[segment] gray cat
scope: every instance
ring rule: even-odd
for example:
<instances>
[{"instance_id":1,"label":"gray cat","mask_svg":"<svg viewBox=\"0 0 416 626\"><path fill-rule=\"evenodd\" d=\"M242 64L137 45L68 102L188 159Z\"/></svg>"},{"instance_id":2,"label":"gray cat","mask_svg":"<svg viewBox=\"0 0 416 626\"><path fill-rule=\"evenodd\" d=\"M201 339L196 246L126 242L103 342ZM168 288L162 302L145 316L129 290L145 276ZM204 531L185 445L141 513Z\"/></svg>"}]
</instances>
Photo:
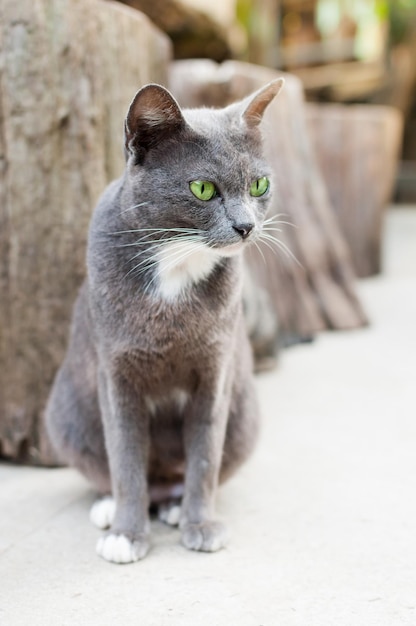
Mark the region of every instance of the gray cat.
<instances>
[{"instance_id":1,"label":"gray cat","mask_svg":"<svg viewBox=\"0 0 416 626\"><path fill-rule=\"evenodd\" d=\"M159 85L147 85L137 93L129 109L125 125L126 169L123 177L108 186L95 209L90 228L87 257L87 277L75 305L68 351L54 382L45 414L51 441L63 460L79 469L105 497L93 506L90 519L100 527L111 529L98 540L97 553L110 562L127 563L143 558L149 549L149 504L160 503L160 516L169 523L180 525L183 545L192 550L215 551L226 545L226 528L214 517L214 499L218 484L227 479L250 454L258 432L258 409L253 382L252 357L242 314L242 251L260 236L271 192L268 167L263 160L259 124L266 108L284 83L279 78L243 101L220 110L181 110L171 94Z\"/></svg>"}]
</instances>

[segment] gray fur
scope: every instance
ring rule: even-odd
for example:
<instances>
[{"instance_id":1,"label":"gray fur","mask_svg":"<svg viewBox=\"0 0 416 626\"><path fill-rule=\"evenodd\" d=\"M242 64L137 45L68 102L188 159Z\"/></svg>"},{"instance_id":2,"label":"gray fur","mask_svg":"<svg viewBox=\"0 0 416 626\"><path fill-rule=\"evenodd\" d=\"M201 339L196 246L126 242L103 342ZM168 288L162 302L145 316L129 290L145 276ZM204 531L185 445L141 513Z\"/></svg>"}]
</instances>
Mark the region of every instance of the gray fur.
<instances>
[{"instance_id":1,"label":"gray fur","mask_svg":"<svg viewBox=\"0 0 416 626\"><path fill-rule=\"evenodd\" d=\"M161 87L150 85L137 92L126 119L126 169L122 178L109 185L95 209L90 228L87 258L88 275L76 302L67 354L54 382L45 414L52 442L64 461L78 468L102 494L113 492L116 502L116 511L110 534L126 537L134 548L124 561L140 559L147 551L149 539L148 510L151 497L165 500L178 484L184 484L180 523L183 544L192 549L211 551L223 546L227 537L223 526L214 519L214 501L217 485L231 475L251 452L258 432L258 408L253 384L252 357L242 314L242 249L260 234L270 194L256 199L247 193L253 181L270 173L262 157L258 125L265 108L281 87L276 80L249 99L225 109L181 111L171 95ZM187 283L171 298L161 293L161 254L169 240L173 249L172 261L167 261L167 275L182 237L213 257L205 275ZM196 200L189 188L190 180L214 180L220 195L207 202ZM246 241L234 227L252 222L253 229ZM177 251L176 262L188 262Z\"/></svg>"}]
</instances>

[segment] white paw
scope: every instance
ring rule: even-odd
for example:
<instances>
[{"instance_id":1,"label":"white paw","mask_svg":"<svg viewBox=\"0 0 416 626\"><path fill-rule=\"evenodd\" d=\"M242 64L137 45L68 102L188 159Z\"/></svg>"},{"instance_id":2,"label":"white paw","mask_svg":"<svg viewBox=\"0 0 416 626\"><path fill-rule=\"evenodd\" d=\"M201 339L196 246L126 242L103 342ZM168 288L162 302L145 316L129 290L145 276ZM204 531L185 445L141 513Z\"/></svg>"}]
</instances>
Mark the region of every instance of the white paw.
<instances>
[{"instance_id":1,"label":"white paw","mask_svg":"<svg viewBox=\"0 0 416 626\"><path fill-rule=\"evenodd\" d=\"M160 505L158 509L158 516L159 520L171 526L177 526L179 523L181 512L181 508L180 503L174 502Z\"/></svg>"},{"instance_id":2,"label":"white paw","mask_svg":"<svg viewBox=\"0 0 416 626\"><path fill-rule=\"evenodd\" d=\"M99 538L96 547L97 554L109 562L124 564L134 562L140 560L147 554L150 545L145 537L143 539L131 541L124 535L108 534Z\"/></svg>"},{"instance_id":3,"label":"white paw","mask_svg":"<svg viewBox=\"0 0 416 626\"><path fill-rule=\"evenodd\" d=\"M107 496L98 500L92 505L89 516L91 522L98 528L103 530L109 528L112 524L114 519L116 507L114 498L110 496Z\"/></svg>"},{"instance_id":4,"label":"white paw","mask_svg":"<svg viewBox=\"0 0 416 626\"><path fill-rule=\"evenodd\" d=\"M210 552L215 552L226 546L228 542L228 533L225 526L220 522L207 520L200 523L187 523L183 525L181 539L184 546L191 550Z\"/></svg>"}]
</instances>

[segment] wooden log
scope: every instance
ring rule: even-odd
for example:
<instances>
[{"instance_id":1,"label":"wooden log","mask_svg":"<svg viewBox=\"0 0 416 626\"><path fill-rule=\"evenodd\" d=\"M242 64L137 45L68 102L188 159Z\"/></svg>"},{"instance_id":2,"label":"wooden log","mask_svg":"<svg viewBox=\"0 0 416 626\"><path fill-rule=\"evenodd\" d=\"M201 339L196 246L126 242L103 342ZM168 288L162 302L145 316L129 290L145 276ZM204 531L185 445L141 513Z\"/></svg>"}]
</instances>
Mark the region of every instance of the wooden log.
<instances>
[{"instance_id":1,"label":"wooden log","mask_svg":"<svg viewBox=\"0 0 416 626\"><path fill-rule=\"evenodd\" d=\"M69 3L58 0L2 0L0 7L0 381L0 455L32 462L49 462L52 457L42 430L41 415L53 376L64 354L72 305L85 272L84 263L87 228L92 208L107 182L121 173L123 167L122 134L124 116L132 96L137 88L150 81L165 82L170 49L168 39L153 27L146 17L117 3L94 0L73 0Z\"/></svg>"},{"instance_id":2,"label":"wooden log","mask_svg":"<svg viewBox=\"0 0 416 626\"><path fill-rule=\"evenodd\" d=\"M201 11L187 3L183 3L179 0L118 0L121 2L147 15L153 23L171 38L173 46L173 56L177 59L186 59L195 57L208 58L218 61L222 61L232 56L226 29L218 21L211 17L209 7L205 11Z\"/></svg>"},{"instance_id":3,"label":"wooden log","mask_svg":"<svg viewBox=\"0 0 416 626\"><path fill-rule=\"evenodd\" d=\"M247 256L248 266L254 277L254 282L267 290L281 329L286 336L309 337L312 333L326 328L347 329L362 326L367 321L355 291L353 272L348 249L330 205L326 189L313 152L307 128L302 86L299 80L291 75L285 74L286 84L282 94L267 110L263 124L266 154L274 170L275 190L270 215L279 215L283 223L277 225L283 230L279 235L283 243L282 247L291 251L277 250L267 242L261 246L263 258L255 248ZM280 74L265 68L238 62L227 62L220 65L207 61L179 61L172 65L170 80L171 87L183 106L221 106L244 97ZM283 222L294 223L293 227Z\"/></svg>"},{"instance_id":4,"label":"wooden log","mask_svg":"<svg viewBox=\"0 0 416 626\"><path fill-rule=\"evenodd\" d=\"M308 104L305 109L310 133L316 153L329 193L331 204L335 211L343 233L349 246L355 271L358 276L365 277L378 273L381 268L381 247L383 216L392 195L401 143L403 121L401 113L392 107L369 105Z\"/></svg>"}]
</instances>

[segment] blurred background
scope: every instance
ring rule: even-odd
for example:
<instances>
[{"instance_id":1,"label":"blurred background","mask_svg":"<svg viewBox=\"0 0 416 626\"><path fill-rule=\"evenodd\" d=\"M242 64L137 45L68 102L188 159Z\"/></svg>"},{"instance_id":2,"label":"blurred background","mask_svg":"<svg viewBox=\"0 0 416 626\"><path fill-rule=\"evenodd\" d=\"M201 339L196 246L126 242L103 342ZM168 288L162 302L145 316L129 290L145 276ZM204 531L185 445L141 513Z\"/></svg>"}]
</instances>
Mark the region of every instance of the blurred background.
<instances>
[{"instance_id":1,"label":"blurred background","mask_svg":"<svg viewBox=\"0 0 416 626\"><path fill-rule=\"evenodd\" d=\"M0 622L13 625L79 624L202 624L280 625L415 626L416 417L416 0L123 0L0 0L0 575L3 593ZM231 549L205 559L180 548L178 533L153 521L154 548L146 561L128 571L103 564L93 552L96 532L86 521L94 496L82 477L69 468L49 469L59 463L45 433L43 414L51 383L65 353L73 303L85 275L85 250L91 211L107 183L123 172L123 120L137 88L152 81L169 86L183 106L222 105L246 96L284 72L286 86L264 117L265 146L276 182L270 214L279 239L247 254L246 315L258 370L270 370L256 378L263 418L263 433L252 461L220 492L218 512L232 527Z\"/></svg>"}]
</instances>

